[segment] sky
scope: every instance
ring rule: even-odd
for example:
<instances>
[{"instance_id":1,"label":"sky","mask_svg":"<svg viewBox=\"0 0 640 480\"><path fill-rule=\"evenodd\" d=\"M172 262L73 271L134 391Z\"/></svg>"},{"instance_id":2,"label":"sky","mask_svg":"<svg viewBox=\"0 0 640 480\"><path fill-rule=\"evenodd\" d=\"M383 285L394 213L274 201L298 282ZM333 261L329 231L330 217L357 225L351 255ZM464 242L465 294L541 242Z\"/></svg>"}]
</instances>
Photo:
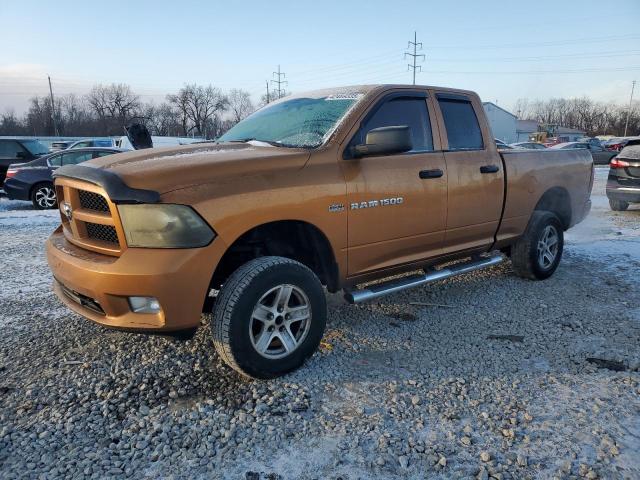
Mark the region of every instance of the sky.
<instances>
[{"instance_id":1,"label":"sky","mask_svg":"<svg viewBox=\"0 0 640 480\"><path fill-rule=\"evenodd\" d=\"M469 0L410 1L396 0L235 1L145 0L130 1L0 0L0 114L10 109L23 114L31 96L48 94L47 74L51 76L54 94L85 94L97 83L127 83L146 101L158 103L187 83L209 84L224 89L241 88L250 92L256 101L266 90L266 84L280 64L288 91L297 92L318 88L366 83L412 83L404 54L415 31L426 59L420 63L422 71L416 74L416 83L476 90L483 98L510 110L519 98L539 99L588 96L598 101L628 103L632 80L640 78L640 0L489 1Z\"/></svg>"}]
</instances>

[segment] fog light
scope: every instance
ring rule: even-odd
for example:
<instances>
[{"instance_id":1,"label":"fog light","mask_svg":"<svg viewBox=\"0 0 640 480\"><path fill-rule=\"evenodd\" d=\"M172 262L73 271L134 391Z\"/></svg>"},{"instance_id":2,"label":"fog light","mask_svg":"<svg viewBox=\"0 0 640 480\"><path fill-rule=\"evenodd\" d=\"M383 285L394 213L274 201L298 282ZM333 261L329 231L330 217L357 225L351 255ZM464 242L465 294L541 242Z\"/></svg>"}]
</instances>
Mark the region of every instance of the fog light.
<instances>
[{"instance_id":1,"label":"fog light","mask_svg":"<svg viewBox=\"0 0 640 480\"><path fill-rule=\"evenodd\" d=\"M159 302L156 298L152 297L143 297L133 296L128 299L131 310L136 313L148 313L152 314L159 313L161 309Z\"/></svg>"}]
</instances>

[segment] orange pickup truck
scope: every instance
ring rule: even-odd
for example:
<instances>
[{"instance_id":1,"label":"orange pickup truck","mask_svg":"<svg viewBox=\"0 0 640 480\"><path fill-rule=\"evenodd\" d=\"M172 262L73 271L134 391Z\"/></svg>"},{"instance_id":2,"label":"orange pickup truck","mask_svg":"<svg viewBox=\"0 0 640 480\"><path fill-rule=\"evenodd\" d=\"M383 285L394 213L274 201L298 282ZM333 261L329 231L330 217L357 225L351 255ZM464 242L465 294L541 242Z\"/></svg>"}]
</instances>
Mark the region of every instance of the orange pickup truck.
<instances>
[{"instance_id":1,"label":"orange pickup truck","mask_svg":"<svg viewBox=\"0 0 640 480\"><path fill-rule=\"evenodd\" d=\"M123 153L56 170L55 184L62 222L47 241L47 254L56 293L69 308L101 325L143 332L184 332L200 326L203 312L208 313L215 349L229 365L250 378L273 378L297 368L317 349L326 325L326 292L344 291L347 302L362 302L382 295L511 260L516 275L542 280L553 274L562 256L564 231L581 221L589 211L594 166L589 151L497 150L478 95L473 92L435 87L380 85L329 89L290 96L262 107L213 143Z\"/></svg>"}]
</instances>

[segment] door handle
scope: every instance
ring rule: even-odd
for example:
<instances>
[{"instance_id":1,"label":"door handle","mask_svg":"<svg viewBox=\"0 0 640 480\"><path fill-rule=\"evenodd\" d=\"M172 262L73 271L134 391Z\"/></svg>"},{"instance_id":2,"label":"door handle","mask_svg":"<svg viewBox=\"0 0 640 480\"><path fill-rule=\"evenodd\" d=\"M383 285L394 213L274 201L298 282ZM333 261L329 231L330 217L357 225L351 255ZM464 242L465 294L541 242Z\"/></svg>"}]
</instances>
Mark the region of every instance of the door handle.
<instances>
[{"instance_id":1,"label":"door handle","mask_svg":"<svg viewBox=\"0 0 640 480\"><path fill-rule=\"evenodd\" d=\"M496 173L500 170L498 166L496 165L486 165L480 167L480 172L483 174L492 173Z\"/></svg>"},{"instance_id":2,"label":"door handle","mask_svg":"<svg viewBox=\"0 0 640 480\"><path fill-rule=\"evenodd\" d=\"M440 169L432 169L428 170L423 170L419 172L419 178L424 179L430 179L439 178L443 176L443 171Z\"/></svg>"}]
</instances>

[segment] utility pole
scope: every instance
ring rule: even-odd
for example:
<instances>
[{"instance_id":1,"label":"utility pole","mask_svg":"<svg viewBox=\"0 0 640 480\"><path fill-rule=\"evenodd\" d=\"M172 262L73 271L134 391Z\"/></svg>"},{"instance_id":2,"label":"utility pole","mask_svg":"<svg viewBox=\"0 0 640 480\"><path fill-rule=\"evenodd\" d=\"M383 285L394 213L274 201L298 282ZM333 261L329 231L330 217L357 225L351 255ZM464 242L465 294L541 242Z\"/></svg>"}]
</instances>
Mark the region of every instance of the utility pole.
<instances>
[{"instance_id":1,"label":"utility pole","mask_svg":"<svg viewBox=\"0 0 640 480\"><path fill-rule=\"evenodd\" d=\"M270 81L265 81L266 85L266 102L267 104L270 103L269 83L269 82Z\"/></svg>"},{"instance_id":2,"label":"utility pole","mask_svg":"<svg viewBox=\"0 0 640 480\"><path fill-rule=\"evenodd\" d=\"M418 57L422 57L423 60L427 59L424 54L417 54L418 45L421 51L422 47L422 43L417 41L417 32L414 31L414 41L408 41L408 50L413 46L413 53L405 52L405 59L407 56L412 57L412 64L408 64L408 69L413 69L413 85L415 85L416 68L420 70L418 71L422 71L422 67L416 65L416 61Z\"/></svg>"},{"instance_id":3,"label":"utility pole","mask_svg":"<svg viewBox=\"0 0 640 480\"><path fill-rule=\"evenodd\" d=\"M271 81L276 84L277 84L278 98L278 99L283 97L285 93L284 88L283 90L281 85L289 83L285 80L282 80L282 78L286 77L285 73L281 73L280 69L280 65L278 65L278 71L273 73L274 76L277 76L277 79L272 79Z\"/></svg>"},{"instance_id":4,"label":"utility pole","mask_svg":"<svg viewBox=\"0 0 640 480\"><path fill-rule=\"evenodd\" d=\"M636 80L632 81L632 86L629 105L627 116L625 124L624 134L623 136L627 137L627 132L628 126L631 110L633 98L634 90L636 82Z\"/></svg>"},{"instance_id":5,"label":"utility pole","mask_svg":"<svg viewBox=\"0 0 640 480\"><path fill-rule=\"evenodd\" d=\"M53 122L55 135L58 136L59 134L57 126L56 118L55 113L55 107L54 98L50 76L48 76L49 87L50 91L51 106L52 112L52 120Z\"/></svg>"}]
</instances>

